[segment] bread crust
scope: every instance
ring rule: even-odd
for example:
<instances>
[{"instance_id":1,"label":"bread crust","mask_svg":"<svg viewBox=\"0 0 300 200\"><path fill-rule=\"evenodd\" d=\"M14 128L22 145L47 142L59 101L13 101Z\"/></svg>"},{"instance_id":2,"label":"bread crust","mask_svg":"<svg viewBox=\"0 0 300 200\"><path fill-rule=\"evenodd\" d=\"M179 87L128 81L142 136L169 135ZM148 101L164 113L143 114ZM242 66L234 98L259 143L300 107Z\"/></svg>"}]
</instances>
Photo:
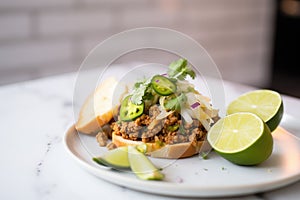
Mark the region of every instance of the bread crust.
<instances>
[{"instance_id":1,"label":"bread crust","mask_svg":"<svg viewBox=\"0 0 300 200\"><path fill-rule=\"evenodd\" d=\"M96 88L95 92L88 97L85 102L81 108L78 120L75 125L76 130L82 133L89 134L96 133L101 130L101 127L109 122L113 117L114 108L112 102L114 90L118 83L116 79L111 77L104 81ZM152 157L161 158L166 158L173 159L189 157L204 151L208 151L212 148L207 141L199 141L195 142L188 142L169 145L170 144L161 145L157 143L153 142L146 143L147 147L147 151L146 154ZM112 136L112 141L116 146L121 147L119 146L138 145L144 143L140 141L127 140L113 133ZM127 88L124 88L124 92L121 96L127 91Z\"/></svg>"},{"instance_id":2,"label":"bread crust","mask_svg":"<svg viewBox=\"0 0 300 200\"><path fill-rule=\"evenodd\" d=\"M181 143L169 145L162 145L164 146L159 145L154 142L150 143L145 143L147 146L147 150L146 154L152 157L159 158L163 158L174 159L190 157L197 154L202 152L206 152L211 150L211 147L207 141L198 141L195 143L188 142L184 143ZM119 136L114 133L112 135L112 141L117 147L123 146L136 145L143 144L143 142L141 141L136 141L128 140L121 137L123 136Z\"/></svg>"},{"instance_id":3,"label":"bread crust","mask_svg":"<svg viewBox=\"0 0 300 200\"><path fill-rule=\"evenodd\" d=\"M95 133L99 131L103 125L107 124L113 117L113 108L112 101L113 95L114 90L118 82L114 77L110 77L104 81L96 88L95 92L88 96L88 97L81 108L78 119L75 125L75 127L79 132L87 134L91 134Z\"/></svg>"}]
</instances>

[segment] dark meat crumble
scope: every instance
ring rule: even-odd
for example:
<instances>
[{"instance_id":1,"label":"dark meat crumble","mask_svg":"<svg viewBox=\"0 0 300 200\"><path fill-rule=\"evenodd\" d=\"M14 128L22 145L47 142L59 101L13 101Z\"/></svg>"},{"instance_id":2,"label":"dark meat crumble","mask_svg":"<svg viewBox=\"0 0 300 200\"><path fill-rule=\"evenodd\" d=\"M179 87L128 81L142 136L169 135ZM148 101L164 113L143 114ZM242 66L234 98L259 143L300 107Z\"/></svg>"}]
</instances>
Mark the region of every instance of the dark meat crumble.
<instances>
[{"instance_id":1,"label":"dark meat crumble","mask_svg":"<svg viewBox=\"0 0 300 200\"><path fill-rule=\"evenodd\" d=\"M154 105L149 108L148 113L142 115L133 121L127 122L119 121L111 123L111 127L115 134L121 136L125 139L128 139L136 141L149 142L155 142L169 144L173 144L187 142L194 142L204 140L207 132L198 119L193 119L193 123L189 124L183 121L179 113L174 112L163 119L159 120L156 119L160 112L158 105Z\"/></svg>"}]
</instances>

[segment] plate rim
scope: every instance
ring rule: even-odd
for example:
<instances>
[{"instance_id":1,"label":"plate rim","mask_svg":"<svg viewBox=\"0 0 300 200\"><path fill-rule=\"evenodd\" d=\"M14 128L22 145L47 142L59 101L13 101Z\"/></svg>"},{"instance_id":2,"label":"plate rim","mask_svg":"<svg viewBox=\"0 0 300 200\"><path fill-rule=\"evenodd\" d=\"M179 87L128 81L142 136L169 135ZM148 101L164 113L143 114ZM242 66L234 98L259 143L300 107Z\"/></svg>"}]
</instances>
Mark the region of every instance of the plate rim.
<instances>
[{"instance_id":1,"label":"plate rim","mask_svg":"<svg viewBox=\"0 0 300 200\"><path fill-rule=\"evenodd\" d=\"M140 180L136 178L130 178L120 175L113 171L108 168L101 168L101 166L92 165L81 159L77 156L75 154L70 147L69 140L72 134L76 133L78 138L80 138L75 128L75 124L71 124L67 129L64 134L63 142L66 150L71 157L83 168L90 173L105 181L134 190L153 194L169 196L178 197L211 197L209 198L218 197L243 196L258 193L265 192L280 188L296 182L300 180L300 170L297 175L289 177L274 181L268 181L263 183L255 184L251 184L241 185L237 187L227 186L205 187L194 187L191 185L181 185L180 183L176 183L151 181L146 181ZM158 182L160 186L160 190L153 191L152 187L156 187ZM177 191L180 190L180 193L173 193L171 189L175 187ZM76 140L73 137L72 140ZM180 186L176 188L176 185ZM83 148L82 143L81 146Z\"/></svg>"}]
</instances>

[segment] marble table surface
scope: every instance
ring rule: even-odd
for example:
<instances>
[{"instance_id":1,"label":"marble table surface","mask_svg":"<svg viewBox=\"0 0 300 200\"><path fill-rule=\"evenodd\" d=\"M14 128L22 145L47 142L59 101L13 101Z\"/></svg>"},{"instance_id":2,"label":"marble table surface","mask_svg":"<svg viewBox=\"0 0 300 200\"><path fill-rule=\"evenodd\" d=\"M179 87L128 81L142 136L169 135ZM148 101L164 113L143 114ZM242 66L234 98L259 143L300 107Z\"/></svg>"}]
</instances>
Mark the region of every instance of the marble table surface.
<instances>
[{"instance_id":1,"label":"marble table surface","mask_svg":"<svg viewBox=\"0 0 300 200\"><path fill-rule=\"evenodd\" d=\"M76 74L70 73L41 79L4 86L0 87L0 96L1 100L0 109L1 132L0 147L0 199L75 199L73 200L82 199L145 199L177 199L173 197L160 196L135 191L109 183L90 174L78 166L69 156L64 148L62 139L67 128L74 122L73 105L72 100ZM239 197L227 198L230 199L298 199L300 195L300 183L299 181L283 188L263 193ZM283 95L283 99L286 113L282 122L283 127L286 120L295 119L300 118L300 99L289 97ZM233 97L251 89L250 87L225 81L225 89L226 93L230 93ZM300 137L300 131L297 126L294 127L284 127L292 132L298 137Z\"/></svg>"}]
</instances>

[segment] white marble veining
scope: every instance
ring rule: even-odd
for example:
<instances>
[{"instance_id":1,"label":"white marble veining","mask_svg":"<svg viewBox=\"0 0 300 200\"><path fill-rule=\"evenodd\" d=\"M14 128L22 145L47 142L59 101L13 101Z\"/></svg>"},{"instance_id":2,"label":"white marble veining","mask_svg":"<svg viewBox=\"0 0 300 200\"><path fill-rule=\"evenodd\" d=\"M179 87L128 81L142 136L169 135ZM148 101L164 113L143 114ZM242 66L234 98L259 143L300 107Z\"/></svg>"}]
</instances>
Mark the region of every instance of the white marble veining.
<instances>
[{"instance_id":1,"label":"white marble veining","mask_svg":"<svg viewBox=\"0 0 300 200\"><path fill-rule=\"evenodd\" d=\"M0 156L1 160L0 169L0 199L91 199L150 199L174 199L174 198L143 193L118 186L112 184L95 177L79 167L68 155L63 146L62 139L63 135L66 130L74 121L72 102L75 74L67 74L58 76L0 87L0 96L1 100L0 109L1 134L0 145ZM236 198L239 199L295 199L300 196L300 181L284 188L261 194L257 194ZM286 112L292 116L300 117L300 100L288 97L284 97ZM226 82L225 86L226 92L230 92L232 98L249 89L249 87ZM300 135L300 131L296 132L298 138Z\"/></svg>"}]
</instances>

